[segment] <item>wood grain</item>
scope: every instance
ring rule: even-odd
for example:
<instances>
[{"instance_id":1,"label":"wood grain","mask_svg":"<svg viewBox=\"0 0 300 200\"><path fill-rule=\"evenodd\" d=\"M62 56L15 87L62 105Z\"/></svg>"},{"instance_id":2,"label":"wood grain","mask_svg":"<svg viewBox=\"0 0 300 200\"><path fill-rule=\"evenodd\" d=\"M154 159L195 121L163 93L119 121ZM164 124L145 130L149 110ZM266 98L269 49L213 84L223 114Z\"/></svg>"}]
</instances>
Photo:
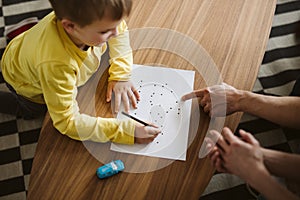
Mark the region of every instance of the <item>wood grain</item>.
<instances>
[{"instance_id":1,"label":"wood grain","mask_svg":"<svg viewBox=\"0 0 300 200\"><path fill-rule=\"evenodd\" d=\"M276 4L276 0L191 0L187 1L177 0L146 0L134 0L133 9L128 21L131 33L131 41L134 48L134 62L138 64L153 64L181 69L196 70L196 77L194 87L197 89L223 81L240 89L251 90L263 57L270 30ZM49 114L45 119L39 140L34 160L29 184L28 199L190 199L198 199L208 183L214 171L207 158L199 159L198 154L205 135L211 123L211 119L199 109L198 102L194 99L189 134L189 145L186 161L172 161L163 159L117 153L109 151L110 143L100 144L89 142L79 142L62 135L54 129ZM81 110L92 115L104 117L112 117L110 104L105 102L107 71L108 65L104 65L85 87L80 89L78 99ZM120 158L125 161L125 166L131 170L160 168L146 173L134 173L124 172L104 180L99 180L95 174L96 169L103 164L103 160L113 160ZM225 125L235 130L241 117L241 112L226 118ZM160 44L163 48L139 48L153 46ZM200 48L195 49L195 45Z\"/></svg>"}]
</instances>

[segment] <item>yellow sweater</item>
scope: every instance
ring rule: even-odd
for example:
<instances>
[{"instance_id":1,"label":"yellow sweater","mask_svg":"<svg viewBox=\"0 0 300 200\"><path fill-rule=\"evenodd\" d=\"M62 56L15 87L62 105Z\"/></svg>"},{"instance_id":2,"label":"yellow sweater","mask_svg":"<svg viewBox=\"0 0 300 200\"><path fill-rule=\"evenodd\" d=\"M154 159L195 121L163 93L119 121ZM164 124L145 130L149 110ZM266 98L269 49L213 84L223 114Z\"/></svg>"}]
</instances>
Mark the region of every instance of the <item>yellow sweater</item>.
<instances>
[{"instance_id":1,"label":"yellow sweater","mask_svg":"<svg viewBox=\"0 0 300 200\"><path fill-rule=\"evenodd\" d=\"M17 93L34 102L41 103L46 103L50 115L53 121L54 127L63 134L77 140L89 140L99 142L105 142L110 141L119 143L130 144L134 143L134 123L131 119L122 121L112 118L104 118L88 116L80 113L76 99L77 91L77 87L84 84L93 74L98 69L101 57L107 48L106 44L101 47L91 47L86 51L82 51L73 43L65 32L61 24L52 12L44 18L35 26L13 39L8 45L3 55L1 63L2 71L5 80L15 89ZM118 27L119 36L112 38L108 41L110 58L109 79L126 81L130 79L130 75L132 62L132 52L130 48L128 32L126 23L123 21Z\"/></svg>"}]
</instances>

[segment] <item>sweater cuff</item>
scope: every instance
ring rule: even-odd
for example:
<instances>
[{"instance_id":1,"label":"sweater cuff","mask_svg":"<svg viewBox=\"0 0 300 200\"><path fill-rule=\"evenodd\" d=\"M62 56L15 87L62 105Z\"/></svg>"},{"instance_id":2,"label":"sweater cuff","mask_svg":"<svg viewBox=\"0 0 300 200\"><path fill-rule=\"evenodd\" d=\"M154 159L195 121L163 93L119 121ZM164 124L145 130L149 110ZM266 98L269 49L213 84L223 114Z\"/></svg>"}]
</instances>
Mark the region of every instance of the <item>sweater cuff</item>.
<instances>
[{"instance_id":1,"label":"sweater cuff","mask_svg":"<svg viewBox=\"0 0 300 200\"><path fill-rule=\"evenodd\" d=\"M130 119L125 120L121 121L120 128L121 129L119 135L112 141L116 143L129 144L134 144L134 138L135 124L134 120Z\"/></svg>"}]
</instances>

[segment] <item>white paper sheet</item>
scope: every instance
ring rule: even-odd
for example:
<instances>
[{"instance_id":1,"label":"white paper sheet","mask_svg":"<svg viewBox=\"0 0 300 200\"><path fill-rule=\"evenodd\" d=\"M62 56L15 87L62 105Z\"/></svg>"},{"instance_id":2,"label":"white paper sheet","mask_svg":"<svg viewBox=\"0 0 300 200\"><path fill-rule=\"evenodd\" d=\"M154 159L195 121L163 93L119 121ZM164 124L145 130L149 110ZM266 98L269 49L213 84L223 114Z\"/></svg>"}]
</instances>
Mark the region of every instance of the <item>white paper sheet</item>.
<instances>
[{"instance_id":1,"label":"white paper sheet","mask_svg":"<svg viewBox=\"0 0 300 200\"><path fill-rule=\"evenodd\" d=\"M193 90L194 78L194 71L186 70L182 70L160 67L155 67L140 65L133 65L132 80L142 99L138 102L138 108L130 110L129 114L144 121L152 122L158 126L162 131L152 143L146 145L138 144L131 145L111 144L111 150L127 153L179 160L186 160L186 154L190 121L191 105L191 101L182 102L180 99L183 95ZM120 113L117 116L118 119L126 119L127 117Z\"/></svg>"}]
</instances>

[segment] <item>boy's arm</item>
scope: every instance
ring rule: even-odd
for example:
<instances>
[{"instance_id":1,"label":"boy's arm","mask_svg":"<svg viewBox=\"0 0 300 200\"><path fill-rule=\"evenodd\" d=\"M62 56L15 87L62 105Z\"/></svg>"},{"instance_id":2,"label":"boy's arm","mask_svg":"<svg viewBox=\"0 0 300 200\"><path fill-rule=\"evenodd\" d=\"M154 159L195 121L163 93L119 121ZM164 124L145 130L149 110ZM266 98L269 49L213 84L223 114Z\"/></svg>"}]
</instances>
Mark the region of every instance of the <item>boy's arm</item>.
<instances>
[{"instance_id":1,"label":"boy's arm","mask_svg":"<svg viewBox=\"0 0 300 200\"><path fill-rule=\"evenodd\" d=\"M112 97L112 93L114 93L115 100L114 103L114 112L116 113L120 111L121 103L123 103L125 111L128 112L130 108L130 103L134 109L137 107L137 102L140 98L139 94L135 88L133 83L130 80L133 61L132 54L132 50L130 45L128 28L124 20L117 26L118 35L108 40L110 58L109 63L110 61L109 76L109 81L107 90L106 101L110 102Z\"/></svg>"},{"instance_id":2,"label":"boy's arm","mask_svg":"<svg viewBox=\"0 0 300 200\"><path fill-rule=\"evenodd\" d=\"M82 141L85 140L89 140L97 142L105 142L109 141L126 144L134 144L134 136L135 124L133 120L126 120L122 121L112 118L104 118L88 116L79 112L79 108L76 99L77 92L76 81L76 76L74 70L71 66L58 65L57 63L52 65L48 64L47 67L40 67L39 70L40 78L44 96L47 107L55 128L60 132L74 139Z\"/></svg>"},{"instance_id":3,"label":"boy's arm","mask_svg":"<svg viewBox=\"0 0 300 200\"><path fill-rule=\"evenodd\" d=\"M132 50L130 44L128 28L125 21L122 21L118 27L118 34L116 37L109 39L108 43L109 49L110 61L109 76L110 74L109 81L115 80L113 81L126 81L130 80L131 74L131 69L133 62Z\"/></svg>"}]
</instances>

